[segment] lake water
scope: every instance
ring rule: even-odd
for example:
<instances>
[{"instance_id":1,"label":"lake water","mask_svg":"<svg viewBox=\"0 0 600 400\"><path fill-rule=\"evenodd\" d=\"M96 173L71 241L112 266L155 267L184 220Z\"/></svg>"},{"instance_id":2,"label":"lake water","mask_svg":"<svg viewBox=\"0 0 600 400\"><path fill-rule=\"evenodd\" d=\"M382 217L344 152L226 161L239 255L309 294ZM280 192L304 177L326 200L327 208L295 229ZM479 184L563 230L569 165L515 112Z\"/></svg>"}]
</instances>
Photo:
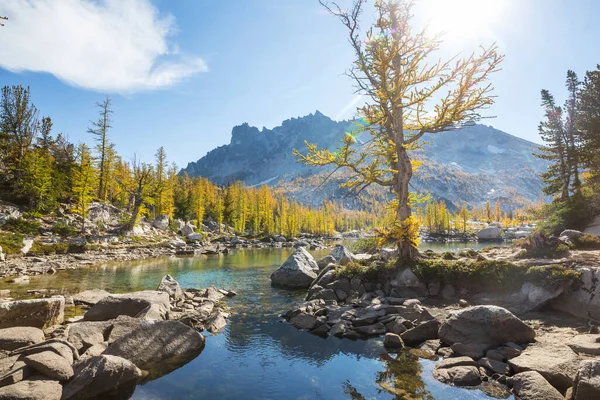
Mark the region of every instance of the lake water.
<instances>
[{"instance_id":1,"label":"lake water","mask_svg":"<svg viewBox=\"0 0 600 400\"><path fill-rule=\"evenodd\" d=\"M182 287L205 287L212 285L235 290L239 295L229 302L232 313L224 332L207 337L205 349L196 359L167 375L138 387L133 395L134 399L421 399L490 399L483 391L461 389L441 384L431 377L434 361L418 359L409 354L389 355L385 352L381 338L362 341L341 340L334 337L325 339L300 331L281 321L278 315L302 301L304 293L287 291L270 287L269 275L291 254L292 249L262 249L258 250L240 250L225 256L205 256L193 258L174 258L113 264L71 271L62 271L54 276L35 277L21 289L49 288L58 289L66 293L93 288L103 288L110 291L119 292L154 289L165 274L170 274L178 280ZM312 252L316 258L328 254L329 250ZM445 248L456 248L457 244L450 244ZM15 286L0 285L15 290Z\"/></svg>"}]
</instances>

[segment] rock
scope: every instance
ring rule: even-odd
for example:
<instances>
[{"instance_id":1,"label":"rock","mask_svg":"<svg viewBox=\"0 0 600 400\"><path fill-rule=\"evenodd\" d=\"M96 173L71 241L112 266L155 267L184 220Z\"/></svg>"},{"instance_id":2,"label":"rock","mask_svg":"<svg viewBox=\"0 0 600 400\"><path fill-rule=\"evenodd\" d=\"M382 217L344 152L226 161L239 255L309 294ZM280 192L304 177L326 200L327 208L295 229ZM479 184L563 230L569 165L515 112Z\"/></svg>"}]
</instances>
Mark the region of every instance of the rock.
<instances>
[{"instance_id":1,"label":"rock","mask_svg":"<svg viewBox=\"0 0 600 400\"><path fill-rule=\"evenodd\" d=\"M525 282L522 286L519 293L516 294L515 302L517 303L515 308L520 312L525 313L531 311L537 311L554 299L561 295L564 291L565 287L564 285L559 285L554 288L547 288L536 285L531 282Z\"/></svg>"},{"instance_id":2,"label":"rock","mask_svg":"<svg viewBox=\"0 0 600 400\"><path fill-rule=\"evenodd\" d=\"M489 227L487 228L481 229L477 234L477 238L482 241L489 241L498 240L502 238L502 229L501 229L497 227Z\"/></svg>"},{"instance_id":3,"label":"rock","mask_svg":"<svg viewBox=\"0 0 600 400\"><path fill-rule=\"evenodd\" d=\"M52 379L63 381L70 379L74 373L72 366L66 359L52 351L45 351L28 355L23 358L23 362L29 367Z\"/></svg>"},{"instance_id":4,"label":"rock","mask_svg":"<svg viewBox=\"0 0 600 400\"><path fill-rule=\"evenodd\" d=\"M290 319L290 323L296 327L296 328L301 329L309 330L314 328L317 322L317 320L315 316L305 313L300 313Z\"/></svg>"},{"instance_id":5,"label":"rock","mask_svg":"<svg viewBox=\"0 0 600 400\"><path fill-rule=\"evenodd\" d=\"M345 266L356 258L352 252L342 245L338 244L334 248L329 255L335 259L337 264Z\"/></svg>"},{"instance_id":6,"label":"rock","mask_svg":"<svg viewBox=\"0 0 600 400\"><path fill-rule=\"evenodd\" d=\"M110 321L85 321L74 323L68 326L66 333L67 340L81 353L85 352L90 347L105 341L108 335L108 331L112 325Z\"/></svg>"},{"instance_id":7,"label":"rock","mask_svg":"<svg viewBox=\"0 0 600 400\"><path fill-rule=\"evenodd\" d=\"M504 359L508 360L518 356L521 354L522 350L517 349L513 347L507 346L502 346L495 350L495 351L499 353L502 357Z\"/></svg>"},{"instance_id":8,"label":"rock","mask_svg":"<svg viewBox=\"0 0 600 400\"><path fill-rule=\"evenodd\" d=\"M99 301L84 314L84 319L88 321L102 321L116 318L120 315L126 315L134 317L141 313L154 303L166 314L170 308L169 296L166 292L150 291L141 291L132 293L110 295Z\"/></svg>"},{"instance_id":9,"label":"rock","mask_svg":"<svg viewBox=\"0 0 600 400\"><path fill-rule=\"evenodd\" d=\"M64 358L69 364L73 364L73 362L79 358L78 352L72 344L64 340L58 339L50 339L43 342L21 348L10 353L10 356L26 356L43 352L52 352Z\"/></svg>"},{"instance_id":10,"label":"rock","mask_svg":"<svg viewBox=\"0 0 600 400\"><path fill-rule=\"evenodd\" d=\"M550 302L550 306L555 309L563 311L578 317L600 321L600 286L598 282L600 279L600 267L577 267L577 271L581 272L580 283L577 287L566 289L562 295Z\"/></svg>"},{"instance_id":11,"label":"rock","mask_svg":"<svg viewBox=\"0 0 600 400\"><path fill-rule=\"evenodd\" d=\"M80 400L104 398L105 399L128 399L133 393L138 380L141 374L138 368L131 362L123 358L115 356L103 354L89 358L76 366L75 373L75 377L64 386L63 391L62 400Z\"/></svg>"},{"instance_id":12,"label":"rock","mask_svg":"<svg viewBox=\"0 0 600 400\"><path fill-rule=\"evenodd\" d=\"M463 308L465 308L469 306L469 304L466 300L462 299L460 299L459 302L459 306Z\"/></svg>"},{"instance_id":13,"label":"rock","mask_svg":"<svg viewBox=\"0 0 600 400\"><path fill-rule=\"evenodd\" d=\"M336 263L336 259L330 254L318 260L317 263L319 270L322 270L330 264L334 264Z\"/></svg>"},{"instance_id":14,"label":"rock","mask_svg":"<svg viewBox=\"0 0 600 400\"><path fill-rule=\"evenodd\" d=\"M283 243L287 242L287 239L283 236L275 236L273 239L274 241L279 243Z\"/></svg>"},{"instance_id":15,"label":"rock","mask_svg":"<svg viewBox=\"0 0 600 400\"><path fill-rule=\"evenodd\" d=\"M105 351L108 346L109 345L105 342L91 346L81 355L80 359L87 359L91 357L97 356L101 354Z\"/></svg>"},{"instance_id":16,"label":"rock","mask_svg":"<svg viewBox=\"0 0 600 400\"><path fill-rule=\"evenodd\" d=\"M402 339L407 345L412 346L417 345L427 340L434 339L438 339L438 332L440 325L439 321L434 319L429 321L424 322L417 326L404 332L400 335Z\"/></svg>"},{"instance_id":17,"label":"rock","mask_svg":"<svg viewBox=\"0 0 600 400\"><path fill-rule=\"evenodd\" d=\"M384 339L384 346L388 348L403 348L404 344L400 336L396 334L392 333L386 333Z\"/></svg>"},{"instance_id":18,"label":"rock","mask_svg":"<svg viewBox=\"0 0 600 400\"><path fill-rule=\"evenodd\" d=\"M464 356L476 359L483 357L488 347L487 345L476 344L472 344L454 343L451 347L454 354L460 356Z\"/></svg>"},{"instance_id":19,"label":"rock","mask_svg":"<svg viewBox=\"0 0 600 400\"><path fill-rule=\"evenodd\" d=\"M600 356L600 335L594 334L581 334L583 335L578 335L572 338L567 344L572 350L579 354L583 354L593 356Z\"/></svg>"},{"instance_id":20,"label":"rock","mask_svg":"<svg viewBox=\"0 0 600 400\"><path fill-rule=\"evenodd\" d=\"M98 289L94 289L90 290L86 290L77 294L73 296L73 302L77 305L82 305L80 304L91 306L95 305L99 301L105 297L110 295L110 293L104 290Z\"/></svg>"},{"instance_id":21,"label":"rock","mask_svg":"<svg viewBox=\"0 0 600 400\"><path fill-rule=\"evenodd\" d=\"M29 276L20 276L11 279L8 281L9 283L22 284L28 284L30 280Z\"/></svg>"},{"instance_id":22,"label":"rock","mask_svg":"<svg viewBox=\"0 0 600 400\"><path fill-rule=\"evenodd\" d=\"M478 364L483 367L492 372L505 375L509 373L509 369L507 364L500 360L484 357L478 360Z\"/></svg>"},{"instance_id":23,"label":"rock","mask_svg":"<svg viewBox=\"0 0 600 400\"><path fill-rule=\"evenodd\" d=\"M156 291L162 292L166 292L171 299L177 300L182 297L182 291L178 282L174 278L167 274L162 279Z\"/></svg>"},{"instance_id":24,"label":"rock","mask_svg":"<svg viewBox=\"0 0 600 400\"><path fill-rule=\"evenodd\" d=\"M535 337L535 331L507 310L496 306L475 306L454 312L442 324L439 330L439 338L445 343L449 345L457 343L475 345L484 351L490 348L494 348L511 341L520 342L531 342Z\"/></svg>"},{"instance_id":25,"label":"rock","mask_svg":"<svg viewBox=\"0 0 600 400\"><path fill-rule=\"evenodd\" d=\"M95 202L90 204L89 208L86 214L86 219L90 221L94 225L101 224L105 226L115 226L119 225L119 217L121 212L118 208L106 203L99 202Z\"/></svg>"},{"instance_id":26,"label":"rock","mask_svg":"<svg viewBox=\"0 0 600 400\"><path fill-rule=\"evenodd\" d=\"M370 325L366 325L355 327L355 331L361 335L369 337L382 335L386 333L385 325L381 323L375 323L377 324Z\"/></svg>"},{"instance_id":27,"label":"rock","mask_svg":"<svg viewBox=\"0 0 600 400\"><path fill-rule=\"evenodd\" d=\"M437 350L440 348L441 344L440 340L436 339L431 339L433 340L428 340L422 343L418 348L421 350L434 354L436 354Z\"/></svg>"},{"instance_id":28,"label":"rock","mask_svg":"<svg viewBox=\"0 0 600 400\"><path fill-rule=\"evenodd\" d=\"M183 235L187 237L188 236L195 233L196 227L192 224L189 222L186 223L186 224L182 226L180 230L182 234Z\"/></svg>"},{"instance_id":29,"label":"rock","mask_svg":"<svg viewBox=\"0 0 600 400\"><path fill-rule=\"evenodd\" d=\"M168 320L166 321L145 321L136 329L130 333L118 339L107 348L104 354L118 356L131 361L139 368L150 372L150 378L165 374L195 358L203 349L205 340L203 336L194 329L178 321Z\"/></svg>"},{"instance_id":30,"label":"rock","mask_svg":"<svg viewBox=\"0 0 600 400\"><path fill-rule=\"evenodd\" d=\"M474 366L458 366L456 367L438 369L434 369L433 374L434 378L446 384L453 384L457 386L478 386L481 382L480 374L478 368Z\"/></svg>"},{"instance_id":31,"label":"rock","mask_svg":"<svg viewBox=\"0 0 600 400\"><path fill-rule=\"evenodd\" d=\"M33 239L28 238L24 238L23 241L23 246L21 250L22 254L27 255L33 245L34 241Z\"/></svg>"},{"instance_id":32,"label":"rock","mask_svg":"<svg viewBox=\"0 0 600 400\"><path fill-rule=\"evenodd\" d=\"M427 285L427 288L429 292L429 295L434 296L438 296L438 295L440 292L440 284L439 282L435 282Z\"/></svg>"},{"instance_id":33,"label":"rock","mask_svg":"<svg viewBox=\"0 0 600 400\"><path fill-rule=\"evenodd\" d=\"M560 237L565 236L571 239L577 238L583 235L583 233L582 232L577 230L568 229L563 231L562 231L559 236Z\"/></svg>"},{"instance_id":34,"label":"rock","mask_svg":"<svg viewBox=\"0 0 600 400\"><path fill-rule=\"evenodd\" d=\"M29 377L34 372L21 361L18 361L19 366L15 365L11 370L11 371L4 375L0 375L0 388L5 386L14 384L23 380Z\"/></svg>"},{"instance_id":35,"label":"rock","mask_svg":"<svg viewBox=\"0 0 600 400\"><path fill-rule=\"evenodd\" d=\"M418 297L426 295L428 292L426 286L418 278L412 271L410 268L401 268L396 274L395 278L390 282L391 286L395 289L398 294L403 297Z\"/></svg>"},{"instance_id":36,"label":"rock","mask_svg":"<svg viewBox=\"0 0 600 400\"><path fill-rule=\"evenodd\" d=\"M300 241L296 241L293 245L294 248L305 247L309 247L309 243L305 241L301 240Z\"/></svg>"},{"instance_id":37,"label":"rock","mask_svg":"<svg viewBox=\"0 0 600 400\"><path fill-rule=\"evenodd\" d=\"M170 245L177 248L182 248L187 246L186 242L179 238L176 238L170 241L169 242Z\"/></svg>"},{"instance_id":38,"label":"rock","mask_svg":"<svg viewBox=\"0 0 600 400\"><path fill-rule=\"evenodd\" d=\"M198 241L202 241L204 238L203 234L199 233L193 233L187 236L187 238L188 240L198 242Z\"/></svg>"},{"instance_id":39,"label":"rock","mask_svg":"<svg viewBox=\"0 0 600 400\"><path fill-rule=\"evenodd\" d=\"M334 336L339 337L345 336L348 331L350 327L349 323L342 321L341 321L332 326L331 330L330 330L329 334Z\"/></svg>"},{"instance_id":40,"label":"rock","mask_svg":"<svg viewBox=\"0 0 600 400\"><path fill-rule=\"evenodd\" d=\"M503 361L505 359L504 355L497 350L488 350L485 356L490 359L499 361Z\"/></svg>"},{"instance_id":41,"label":"rock","mask_svg":"<svg viewBox=\"0 0 600 400\"><path fill-rule=\"evenodd\" d=\"M592 400L600 398L600 360L586 360L581 362L573 382L573 400Z\"/></svg>"},{"instance_id":42,"label":"rock","mask_svg":"<svg viewBox=\"0 0 600 400\"><path fill-rule=\"evenodd\" d=\"M553 386L548 383L544 377L537 372L533 371L528 371L526 372L522 372L517 374L512 377L513 385L513 391L518 398L522 400L563 400L564 398Z\"/></svg>"},{"instance_id":43,"label":"rock","mask_svg":"<svg viewBox=\"0 0 600 400\"><path fill-rule=\"evenodd\" d=\"M112 328L110 331L108 338L108 343L111 344L121 337L133 331L138 328L143 321L143 319L128 316L124 315L121 315L112 321Z\"/></svg>"},{"instance_id":44,"label":"rock","mask_svg":"<svg viewBox=\"0 0 600 400\"><path fill-rule=\"evenodd\" d=\"M512 370L516 373L528 371L535 371L540 373L548 382L562 393L571 386L577 371L578 363L577 355L567 346L555 346L557 345L544 346L532 345L526 349L517 357L510 359L508 363Z\"/></svg>"},{"instance_id":45,"label":"rock","mask_svg":"<svg viewBox=\"0 0 600 400\"><path fill-rule=\"evenodd\" d=\"M64 307L65 301L63 296L52 297L51 298L13 301L0 303L0 329L19 326L30 326L42 329L55 325L61 324L64 319Z\"/></svg>"},{"instance_id":46,"label":"rock","mask_svg":"<svg viewBox=\"0 0 600 400\"><path fill-rule=\"evenodd\" d=\"M453 357L441 361L436 364L435 368L438 369L450 368L460 366L472 366L477 367L478 363L473 360L472 358L468 357Z\"/></svg>"},{"instance_id":47,"label":"rock","mask_svg":"<svg viewBox=\"0 0 600 400\"><path fill-rule=\"evenodd\" d=\"M45 337L43 332L41 329L33 327L14 327L10 328L0 329L0 350L10 351L33 344L44 341Z\"/></svg>"},{"instance_id":48,"label":"rock","mask_svg":"<svg viewBox=\"0 0 600 400\"><path fill-rule=\"evenodd\" d=\"M208 331L212 333L216 333L220 331L225 327L227 323L224 315L220 310L215 310L206 321L205 326Z\"/></svg>"},{"instance_id":49,"label":"rock","mask_svg":"<svg viewBox=\"0 0 600 400\"><path fill-rule=\"evenodd\" d=\"M163 214L156 217L152 224L156 229L163 230L167 230L169 226L170 222L170 218L169 215Z\"/></svg>"},{"instance_id":50,"label":"rock","mask_svg":"<svg viewBox=\"0 0 600 400\"><path fill-rule=\"evenodd\" d=\"M316 272L319 268L316 262L312 256L304 247L300 247L284 262L282 266L273 272L271 276L271 284L275 286L294 289L307 289L317 276Z\"/></svg>"},{"instance_id":51,"label":"rock","mask_svg":"<svg viewBox=\"0 0 600 400\"><path fill-rule=\"evenodd\" d=\"M16 400L20 399L33 400L61 400L62 392L62 387L60 383L40 376L35 376L26 379L14 384L0 388L0 400Z\"/></svg>"}]
</instances>

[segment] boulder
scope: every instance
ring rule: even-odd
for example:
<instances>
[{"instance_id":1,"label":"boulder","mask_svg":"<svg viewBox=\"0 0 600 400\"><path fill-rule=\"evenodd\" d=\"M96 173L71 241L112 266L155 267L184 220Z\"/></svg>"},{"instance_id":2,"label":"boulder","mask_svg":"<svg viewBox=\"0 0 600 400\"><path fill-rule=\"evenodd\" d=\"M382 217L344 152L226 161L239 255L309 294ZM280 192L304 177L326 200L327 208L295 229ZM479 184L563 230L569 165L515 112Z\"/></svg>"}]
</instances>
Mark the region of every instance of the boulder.
<instances>
[{"instance_id":1,"label":"boulder","mask_svg":"<svg viewBox=\"0 0 600 400\"><path fill-rule=\"evenodd\" d=\"M97 356L101 354L105 351L108 346L107 342L103 342L90 347L80 356L80 359L87 359L91 357Z\"/></svg>"},{"instance_id":2,"label":"boulder","mask_svg":"<svg viewBox=\"0 0 600 400\"><path fill-rule=\"evenodd\" d=\"M439 321L434 319L422 323L400 334L401 338L407 345L412 346L417 345L427 340L434 339L438 339L438 332L440 325Z\"/></svg>"},{"instance_id":3,"label":"boulder","mask_svg":"<svg viewBox=\"0 0 600 400\"><path fill-rule=\"evenodd\" d=\"M512 370L516 373L528 371L535 371L539 373L553 386L558 389L561 393L565 391L571 386L579 365L577 356L568 346L554 345L548 345L544 346L536 344L528 347L517 357L510 359L508 363Z\"/></svg>"},{"instance_id":4,"label":"boulder","mask_svg":"<svg viewBox=\"0 0 600 400\"><path fill-rule=\"evenodd\" d=\"M142 291L131 293L110 295L99 301L84 314L84 319L88 321L103 321L116 318L120 315L136 316L145 310L151 305L155 304L166 314L170 308L169 296L166 292L152 291Z\"/></svg>"},{"instance_id":5,"label":"boulder","mask_svg":"<svg viewBox=\"0 0 600 400\"><path fill-rule=\"evenodd\" d=\"M572 338L567 344L572 350L578 354L582 354L592 356L600 356L600 335L594 334L581 334L583 335L578 335Z\"/></svg>"},{"instance_id":6,"label":"boulder","mask_svg":"<svg viewBox=\"0 0 600 400\"><path fill-rule=\"evenodd\" d=\"M378 336L382 335L386 333L386 329L384 324L380 323L370 325L366 325L355 327L355 331L359 334L367 337Z\"/></svg>"},{"instance_id":7,"label":"boulder","mask_svg":"<svg viewBox=\"0 0 600 400\"><path fill-rule=\"evenodd\" d=\"M193 233L187 236L187 238L188 240L198 242L198 241L202 241L204 238L203 234L199 233Z\"/></svg>"},{"instance_id":8,"label":"boulder","mask_svg":"<svg viewBox=\"0 0 600 400\"><path fill-rule=\"evenodd\" d=\"M43 332L41 329L33 327L14 327L8 328L0 329L0 350L10 351L33 344L44 341L45 337Z\"/></svg>"},{"instance_id":9,"label":"boulder","mask_svg":"<svg viewBox=\"0 0 600 400\"><path fill-rule=\"evenodd\" d=\"M166 374L195 358L203 350L205 338L196 330L178 321L169 320L165 321L144 321L137 329L113 342L103 354L121 357L134 363L138 368L148 371L150 379Z\"/></svg>"},{"instance_id":10,"label":"boulder","mask_svg":"<svg viewBox=\"0 0 600 400\"><path fill-rule=\"evenodd\" d=\"M439 337L446 345L452 345L457 343L474 345L484 352L488 349L497 347L508 342L531 342L535 337L535 331L522 321L507 310L496 306L475 306L454 312L442 324L439 330Z\"/></svg>"},{"instance_id":11,"label":"boulder","mask_svg":"<svg viewBox=\"0 0 600 400\"><path fill-rule=\"evenodd\" d=\"M40 376L33 376L11 385L0 388L0 400L16 400L20 399L33 400L61 400L62 392L62 385L57 381Z\"/></svg>"},{"instance_id":12,"label":"boulder","mask_svg":"<svg viewBox=\"0 0 600 400\"><path fill-rule=\"evenodd\" d=\"M563 294L558 297L549 303L552 308L566 312L578 317L600 321L600 287L597 283L600 279L600 267L580 267L576 270L581 272L580 285L566 289Z\"/></svg>"},{"instance_id":13,"label":"boulder","mask_svg":"<svg viewBox=\"0 0 600 400\"><path fill-rule=\"evenodd\" d=\"M600 360L586 360L581 362L573 382L573 400L587 400L600 399Z\"/></svg>"},{"instance_id":14,"label":"boulder","mask_svg":"<svg viewBox=\"0 0 600 400\"><path fill-rule=\"evenodd\" d=\"M494 373L505 375L509 373L509 369L507 364L500 360L495 359L486 357L481 358L477 361L479 365Z\"/></svg>"},{"instance_id":15,"label":"boulder","mask_svg":"<svg viewBox=\"0 0 600 400\"><path fill-rule=\"evenodd\" d=\"M169 215L165 214L163 214L156 217L152 224L154 228L161 230L165 230L168 229L170 223L170 219Z\"/></svg>"},{"instance_id":16,"label":"boulder","mask_svg":"<svg viewBox=\"0 0 600 400\"><path fill-rule=\"evenodd\" d=\"M402 268L397 272L395 277L390 282L391 285L401 297L418 297L427 295L428 291L426 285L422 283L410 268Z\"/></svg>"},{"instance_id":17,"label":"boulder","mask_svg":"<svg viewBox=\"0 0 600 400\"><path fill-rule=\"evenodd\" d=\"M563 400L564 398L544 377L537 372L533 371L528 371L516 374L512 378L514 394L521 400Z\"/></svg>"},{"instance_id":18,"label":"boulder","mask_svg":"<svg viewBox=\"0 0 600 400\"><path fill-rule=\"evenodd\" d=\"M342 245L338 244L333 249L330 254L336 261L336 263L343 266L346 265L355 259L354 254L348 249Z\"/></svg>"},{"instance_id":19,"label":"boulder","mask_svg":"<svg viewBox=\"0 0 600 400\"><path fill-rule=\"evenodd\" d=\"M317 276L316 272L319 268L316 262L312 256L303 246L294 251L284 263L281 267L274 271L271 276L271 285L276 286L294 289L307 289Z\"/></svg>"},{"instance_id":20,"label":"boulder","mask_svg":"<svg viewBox=\"0 0 600 400\"><path fill-rule=\"evenodd\" d=\"M328 255L318 260L317 263L319 270L322 270L330 264L334 264L336 263L336 259L331 255Z\"/></svg>"},{"instance_id":21,"label":"boulder","mask_svg":"<svg viewBox=\"0 0 600 400\"><path fill-rule=\"evenodd\" d=\"M72 366L66 359L52 351L42 351L42 352L31 354L24 357L23 361L27 366L52 379L63 381L70 379L74 373Z\"/></svg>"},{"instance_id":22,"label":"boulder","mask_svg":"<svg viewBox=\"0 0 600 400\"><path fill-rule=\"evenodd\" d=\"M144 320L140 318L138 318L122 315L112 321L112 328L110 331L108 338L108 343L111 344L121 337L137 329Z\"/></svg>"},{"instance_id":23,"label":"boulder","mask_svg":"<svg viewBox=\"0 0 600 400\"><path fill-rule=\"evenodd\" d=\"M589 223L587 227L584 231L584 233L587 233L596 235L600 236L600 215L598 215Z\"/></svg>"},{"instance_id":24,"label":"boulder","mask_svg":"<svg viewBox=\"0 0 600 400\"><path fill-rule=\"evenodd\" d=\"M77 349L80 354L86 351L90 347L105 341L108 335L109 329L112 325L110 321L84 321L78 322L69 325L65 333L68 341Z\"/></svg>"},{"instance_id":25,"label":"boulder","mask_svg":"<svg viewBox=\"0 0 600 400\"><path fill-rule=\"evenodd\" d=\"M104 354L92 357L78 364L75 369L75 377L65 385L63 389L62 400L82 400L102 398L109 399L127 399L133 394L136 384L141 375L140 370L131 362L123 358Z\"/></svg>"},{"instance_id":26,"label":"boulder","mask_svg":"<svg viewBox=\"0 0 600 400\"><path fill-rule=\"evenodd\" d=\"M434 378L444 383L459 386L476 386L482 383L478 367L472 366L454 366L456 367L434 369L433 374Z\"/></svg>"},{"instance_id":27,"label":"boulder","mask_svg":"<svg viewBox=\"0 0 600 400\"><path fill-rule=\"evenodd\" d=\"M563 237L564 236L570 239L574 239L579 237L583 235L583 232L576 230L569 229L562 231L559 236L559 237Z\"/></svg>"},{"instance_id":28,"label":"boulder","mask_svg":"<svg viewBox=\"0 0 600 400\"><path fill-rule=\"evenodd\" d=\"M490 227L482 229L477 233L477 238L481 241L491 241L500 240L502 237L502 229L497 227Z\"/></svg>"},{"instance_id":29,"label":"boulder","mask_svg":"<svg viewBox=\"0 0 600 400\"><path fill-rule=\"evenodd\" d=\"M36 371L33 371L20 360L8 373L0 376L0 388L5 386L14 384L23 380L27 378L32 375Z\"/></svg>"},{"instance_id":30,"label":"boulder","mask_svg":"<svg viewBox=\"0 0 600 400\"><path fill-rule=\"evenodd\" d=\"M436 364L435 369L445 369L460 366L472 366L477 367L479 364L469 357L463 356L461 357L452 357L441 361Z\"/></svg>"},{"instance_id":31,"label":"boulder","mask_svg":"<svg viewBox=\"0 0 600 400\"><path fill-rule=\"evenodd\" d=\"M90 290L86 290L77 294L73 296L73 300L74 304L79 305L85 305L92 306L96 304L97 302L110 295L110 293L104 290L98 289L92 289Z\"/></svg>"},{"instance_id":32,"label":"boulder","mask_svg":"<svg viewBox=\"0 0 600 400\"><path fill-rule=\"evenodd\" d=\"M224 313L219 310L215 310L208 318L205 323L206 330L212 333L216 333L222 330L227 324Z\"/></svg>"},{"instance_id":33,"label":"boulder","mask_svg":"<svg viewBox=\"0 0 600 400\"><path fill-rule=\"evenodd\" d=\"M396 334L392 333L386 333L384 339L384 346L388 348L403 348L404 344L400 336Z\"/></svg>"},{"instance_id":34,"label":"boulder","mask_svg":"<svg viewBox=\"0 0 600 400\"><path fill-rule=\"evenodd\" d=\"M174 278L167 274L162 278L157 290L158 291L167 293L171 299L178 300L183 294L183 293L179 284Z\"/></svg>"},{"instance_id":35,"label":"boulder","mask_svg":"<svg viewBox=\"0 0 600 400\"><path fill-rule=\"evenodd\" d=\"M186 236L186 237L190 235L195 233L195 231L196 227L192 224L189 222L188 222L180 228L182 235Z\"/></svg>"},{"instance_id":36,"label":"boulder","mask_svg":"<svg viewBox=\"0 0 600 400\"><path fill-rule=\"evenodd\" d=\"M525 282L518 293L514 296L513 300L515 303L515 310L522 313L539 310L563 293L565 289L565 285L559 285L555 287L545 287L539 286L531 282Z\"/></svg>"},{"instance_id":37,"label":"boulder","mask_svg":"<svg viewBox=\"0 0 600 400\"><path fill-rule=\"evenodd\" d=\"M94 225L101 224L105 226L115 226L119 225L119 217L121 212L118 208L106 203L95 202L89 205L86 215L86 219L93 223Z\"/></svg>"},{"instance_id":38,"label":"boulder","mask_svg":"<svg viewBox=\"0 0 600 400\"><path fill-rule=\"evenodd\" d=\"M0 329L21 326L30 326L42 329L55 325L61 324L64 319L64 314L65 298L60 296L50 298L13 301L0 303Z\"/></svg>"},{"instance_id":39,"label":"boulder","mask_svg":"<svg viewBox=\"0 0 600 400\"><path fill-rule=\"evenodd\" d=\"M73 364L73 362L79 358L79 354L72 344L62 339L50 339L43 342L21 348L10 353L10 356L22 356L22 357L43 352L52 352L64 358L69 364Z\"/></svg>"},{"instance_id":40,"label":"boulder","mask_svg":"<svg viewBox=\"0 0 600 400\"><path fill-rule=\"evenodd\" d=\"M290 323L299 329L304 329L309 330L314 328L317 322L316 317L310 314L304 313L303 312L294 316L290 319Z\"/></svg>"}]
</instances>

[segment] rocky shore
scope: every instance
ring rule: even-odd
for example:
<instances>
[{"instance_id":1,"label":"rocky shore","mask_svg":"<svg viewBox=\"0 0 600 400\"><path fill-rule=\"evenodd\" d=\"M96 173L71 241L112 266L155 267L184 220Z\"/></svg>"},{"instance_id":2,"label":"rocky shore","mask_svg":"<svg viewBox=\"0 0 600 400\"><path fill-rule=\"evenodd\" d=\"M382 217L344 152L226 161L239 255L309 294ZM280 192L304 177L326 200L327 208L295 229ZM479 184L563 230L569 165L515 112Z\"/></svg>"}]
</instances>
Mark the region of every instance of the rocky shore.
<instances>
[{"instance_id":1,"label":"rocky shore","mask_svg":"<svg viewBox=\"0 0 600 400\"><path fill-rule=\"evenodd\" d=\"M512 293L470 293L447 282L422 282L409 268L396 270L391 278L384 280L369 279L365 274L348 277L342 271L359 268L356 262L358 258L342 246L337 246L328 257L316 261L305 249L298 249L272 276L272 285L307 290L306 301L299 307L290 310L281 317L297 328L324 337L332 336L353 340L383 339L384 349L391 354L408 351L422 357L438 360L432 376L446 384L467 387L477 387L494 396L505 397L512 391L519 399L532 400L555 399L600 399L600 336L596 324L599 318L600 295L593 276L600 271L599 266L589 267L597 252L586 252L587 258L576 252L569 256L580 277L551 288L536 281L526 281ZM371 258L390 259L394 251L388 251ZM525 264L543 260L519 260ZM549 259L547 265L554 265Z\"/></svg>"},{"instance_id":2,"label":"rocky shore","mask_svg":"<svg viewBox=\"0 0 600 400\"><path fill-rule=\"evenodd\" d=\"M162 376L192 360L202 352L207 338L199 332L217 333L225 327L229 316L225 302L237 293L212 287L205 289L182 289L174 279L167 274L155 290L120 294L113 294L100 290L89 290L68 298L62 296L16 301L0 301L0 399L66 400L70 399L129 398L137 385ZM65 312L74 307L85 310L85 314L64 320Z\"/></svg>"}]
</instances>

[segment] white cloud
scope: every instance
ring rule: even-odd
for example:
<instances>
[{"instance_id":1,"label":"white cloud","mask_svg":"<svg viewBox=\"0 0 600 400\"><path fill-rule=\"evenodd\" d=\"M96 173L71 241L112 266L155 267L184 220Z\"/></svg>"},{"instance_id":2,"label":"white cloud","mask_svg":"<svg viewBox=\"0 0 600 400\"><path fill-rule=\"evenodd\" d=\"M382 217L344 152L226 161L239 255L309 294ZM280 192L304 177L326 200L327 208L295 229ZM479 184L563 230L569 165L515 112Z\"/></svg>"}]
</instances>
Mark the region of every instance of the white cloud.
<instances>
[{"instance_id":1,"label":"white cloud","mask_svg":"<svg viewBox=\"0 0 600 400\"><path fill-rule=\"evenodd\" d=\"M176 45L168 43L168 38L175 33L174 17L161 15L149 0L0 0L0 15L9 17L4 27L0 27L0 67L15 72L28 71L47 72L72 85L99 91L128 93L168 87L196 73L207 71L207 66L201 58L183 56Z\"/></svg>"}]
</instances>

